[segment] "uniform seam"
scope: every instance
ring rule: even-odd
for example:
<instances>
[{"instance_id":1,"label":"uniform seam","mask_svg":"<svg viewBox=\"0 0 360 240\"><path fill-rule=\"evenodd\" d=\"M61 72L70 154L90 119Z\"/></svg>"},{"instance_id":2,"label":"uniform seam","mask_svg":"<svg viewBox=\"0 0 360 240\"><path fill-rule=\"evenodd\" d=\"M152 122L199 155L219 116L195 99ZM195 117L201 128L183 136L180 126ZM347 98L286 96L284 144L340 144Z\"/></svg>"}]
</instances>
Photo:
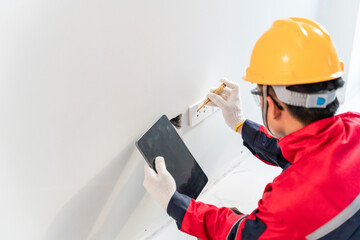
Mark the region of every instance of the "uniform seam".
<instances>
[{"instance_id":1,"label":"uniform seam","mask_svg":"<svg viewBox=\"0 0 360 240\"><path fill-rule=\"evenodd\" d=\"M234 223L232 227L231 227L226 239L229 240L229 236L234 226L238 223L239 223L239 224L236 231L235 236L235 240L238 233L239 228L241 223L248 215L244 215L246 216L241 217L239 220Z\"/></svg>"}]
</instances>

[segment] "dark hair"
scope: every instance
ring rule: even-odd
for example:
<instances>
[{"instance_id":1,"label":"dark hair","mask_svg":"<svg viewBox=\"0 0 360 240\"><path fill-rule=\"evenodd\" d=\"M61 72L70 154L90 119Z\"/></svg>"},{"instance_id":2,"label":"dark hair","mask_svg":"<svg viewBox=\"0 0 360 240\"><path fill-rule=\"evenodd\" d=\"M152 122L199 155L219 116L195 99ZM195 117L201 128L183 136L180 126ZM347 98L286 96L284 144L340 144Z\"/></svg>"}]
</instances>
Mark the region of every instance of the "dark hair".
<instances>
[{"instance_id":1,"label":"dark hair","mask_svg":"<svg viewBox=\"0 0 360 240\"><path fill-rule=\"evenodd\" d=\"M319 120L330 117L334 116L339 106L339 102L337 97L333 102L327 105L326 108L308 108L293 106L284 103L287 109L290 113L292 115L299 121L306 125ZM341 77L339 78L328 81L317 83L306 84L298 85L292 85L287 87L287 89L293 91L301 93L312 93L319 92L323 90L332 90L340 88L345 84ZM271 88L270 92L276 95L274 91L271 86L268 87Z\"/></svg>"}]
</instances>

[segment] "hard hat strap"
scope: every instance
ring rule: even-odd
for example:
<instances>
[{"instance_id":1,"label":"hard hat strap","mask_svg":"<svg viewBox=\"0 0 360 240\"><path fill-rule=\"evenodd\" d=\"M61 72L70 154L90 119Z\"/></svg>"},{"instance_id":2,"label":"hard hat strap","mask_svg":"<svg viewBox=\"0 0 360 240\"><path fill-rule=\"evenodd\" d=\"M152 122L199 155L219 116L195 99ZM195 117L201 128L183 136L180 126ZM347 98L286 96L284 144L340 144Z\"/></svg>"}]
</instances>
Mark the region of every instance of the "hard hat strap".
<instances>
[{"instance_id":1,"label":"hard hat strap","mask_svg":"<svg viewBox=\"0 0 360 240\"><path fill-rule=\"evenodd\" d=\"M326 90L315 93L301 93L292 91L287 89L287 85L272 85L278 99L282 102L292 106L295 106L307 108L326 108L327 105L333 102L336 98L336 89L330 91Z\"/></svg>"},{"instance_id":2,"label":"hard hat strap","mask_svg":"<svg viewBox=\"0 0 360 240\"><path fill-rule=\"evenodd\" d=\"M268 125L267 117L268 107L268 103L267 99L268 93L268 85L262 85L262 95L263 99L262 104L262 114L263 122L266 128L271 135L274 136L274 135L271 131Z\"/></svg>"}]
</instances>

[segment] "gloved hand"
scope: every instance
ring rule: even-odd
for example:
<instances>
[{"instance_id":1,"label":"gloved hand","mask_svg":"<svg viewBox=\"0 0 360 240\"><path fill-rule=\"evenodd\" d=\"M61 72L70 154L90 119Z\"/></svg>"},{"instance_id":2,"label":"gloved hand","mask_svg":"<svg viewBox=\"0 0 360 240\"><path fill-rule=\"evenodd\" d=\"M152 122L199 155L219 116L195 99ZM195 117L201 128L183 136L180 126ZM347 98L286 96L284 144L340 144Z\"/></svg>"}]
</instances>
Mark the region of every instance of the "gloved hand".
<instances>
[{"instance_id":1,"label":"gloved hand","mask_svg":"<svg viewBox=\"0 0 360 240\"><path fill-rule=\"evenodd\" d=\"M236 131L236 127L241 123L243 123L246 119L243 114L241 100L239 94L239 87L236 83L229 81L225 79L220 79L221 82L226 84L227 88L226 88L218 95L214 93L210 93L206 96L212 101L208 104L210 105L219 107L222 111L223 116L226 123L230 128Z\"/></svg>"},{"instance_id":2,"label":"gloved hand","mask_svg":"<svg viewBox=\"0 0 360 240\"><path fill-rule=\"evenodd\" d=\"M145 164L144 169L145 176L143 184L145 188L154 199L167 211L167 207L169 203L171 198L176 190L176 184L174 179L168 171L167 171L164 159L163 157L157 157L155 160L155 166L157 173L147 164Z\"/></svg>"}]
</instances>

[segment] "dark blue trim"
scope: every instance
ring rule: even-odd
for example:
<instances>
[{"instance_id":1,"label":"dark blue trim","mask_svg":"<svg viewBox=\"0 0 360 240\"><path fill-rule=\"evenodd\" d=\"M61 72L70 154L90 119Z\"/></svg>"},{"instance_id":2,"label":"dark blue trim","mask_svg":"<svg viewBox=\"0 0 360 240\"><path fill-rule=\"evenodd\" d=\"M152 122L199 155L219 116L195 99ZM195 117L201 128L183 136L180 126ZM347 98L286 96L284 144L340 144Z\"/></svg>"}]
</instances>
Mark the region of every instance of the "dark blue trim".
<instances>
[{"instance_id":1,"label":"dark blue trim","mask_svg":"<svg viewBox=\"0 0 360 240\"><path fill-rule=\"evenodd\" d=\"M319 239L320 240L339 240L337 239L346 240L359 240L360 238L360 210L355 213L355 214L336 229Z\"/></svg>"},{"instance_id":2,"label":"dark blue trim","mask_svg":"<svg viewBox=\"0 0 360 240\"><path fill-rule=\"evenodd\" d=\"M183 218L190 204L191 200L191 198L187 196L176 191L170 200L170 201L167 208L167 212L176 222L178 229L181 229Z\"/></svg>"},{"instance_id":3,"label":"dark blue trim","mask_svg":"<svg viewBox=\"0 0 360 240\"><path fill-rule=\"evenodd\" d=\"M243 144L251 151L253 155L257 155L261 159L271 164L277 165L284 170L292 164L284 158L282 154L281 150L278 144L278 139L274 138L270 138L263 132L259 130L260 125L250 120L246 120L243 126L242 131Z\"/></svg>"},{"instance_id":4,"label":"dark blue trim","mask_svg":"<svg viewBox=\"0 0 360 240\"><path fill-rule=\"evenodd\" d=\"M255 220L250 219L246 219L245 221L245 225L241 232L241 239L252 240L257 240L265 230L266 228L266 226L256 215L259 210L258 209L254 211L255 219Z\"/></svg>"},{"instance_id":5,"label":"dark blue trim","mask_svg":"<svg viewBox=\"0 0 360 240\"><path fill-rule=\"evenodd\" d=\"M235 240L238 232L238 229L239 225L243 219L247 217L249 215L245 215L247 216L244 216L237 221L236 223L231 229L226 240Z\"/></svg>"}]
</instances>

